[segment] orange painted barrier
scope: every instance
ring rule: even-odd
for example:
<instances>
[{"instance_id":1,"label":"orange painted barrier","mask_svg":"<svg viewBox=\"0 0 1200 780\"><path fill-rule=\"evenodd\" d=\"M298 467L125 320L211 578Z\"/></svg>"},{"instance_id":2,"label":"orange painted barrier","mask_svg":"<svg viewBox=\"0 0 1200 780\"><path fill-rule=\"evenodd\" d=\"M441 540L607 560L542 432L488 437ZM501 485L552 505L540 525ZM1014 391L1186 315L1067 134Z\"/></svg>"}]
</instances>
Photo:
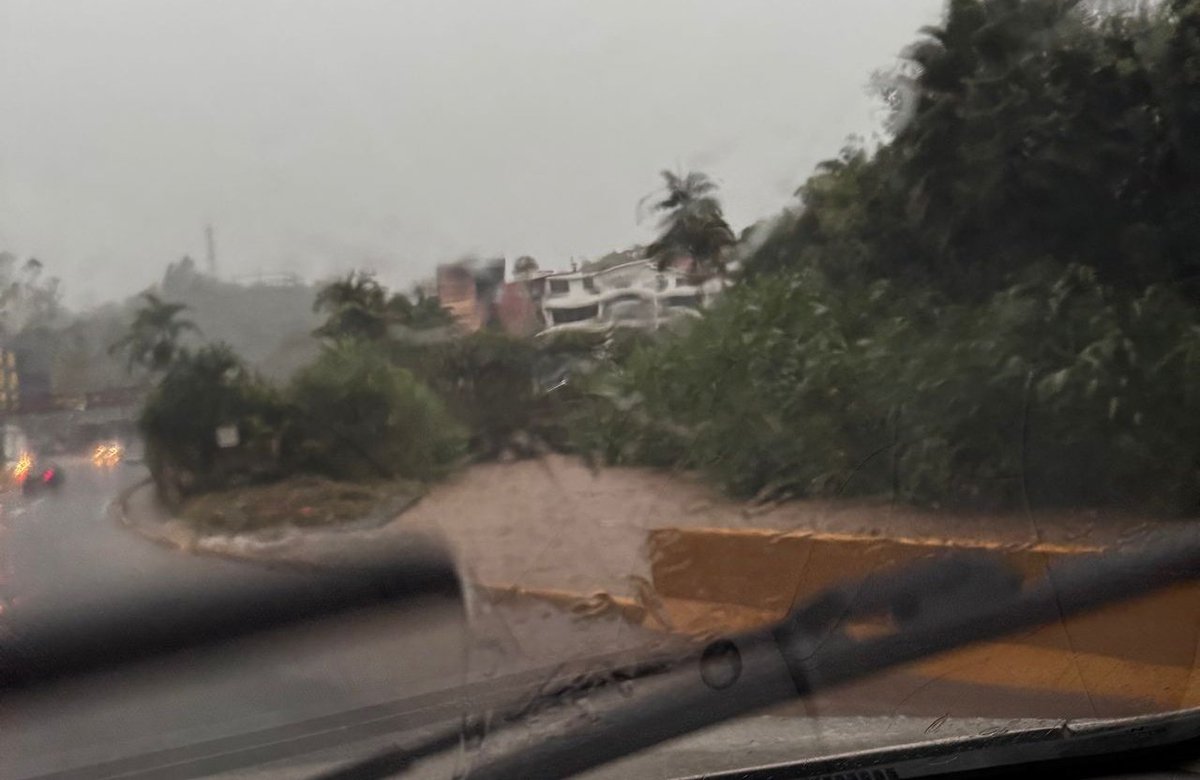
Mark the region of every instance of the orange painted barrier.
<instances>
[{"instance_id":1,"label":"orange painted barrier","mask_svg":"<svg viewBox=\"0 0 1200 780\"><path fill-rule=\"evenodd\" d=\"M1074 695L1096 716L1114 716L1200 705L1200 681L1195 671L1200 635L1200 585L1186 584L1010 637L1001 642L985 643L900 668L895 672L947 688L964 684L1062 696ZM663 601L673 630L690 633L738 631L778 619L796 605L828 586L953 549L998 549L1028 580L1041 575L1049 563L1059 557L1103 551L1093 546L1042 545L1012 546L957 540L901 539L866 536L718 529L661 529L650 532L648 545L654 588Z\"/></svg>"}]
</instances>

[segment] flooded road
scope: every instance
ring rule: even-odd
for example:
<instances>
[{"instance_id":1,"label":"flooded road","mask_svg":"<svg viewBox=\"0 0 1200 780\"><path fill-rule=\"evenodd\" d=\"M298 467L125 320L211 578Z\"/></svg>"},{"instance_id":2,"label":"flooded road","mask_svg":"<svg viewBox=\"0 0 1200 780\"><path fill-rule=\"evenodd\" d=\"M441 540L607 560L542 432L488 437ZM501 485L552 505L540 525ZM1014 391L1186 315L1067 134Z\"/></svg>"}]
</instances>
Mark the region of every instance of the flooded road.
<instances>
[{"instance_id":1,"label":"flooded road","mask_svg":"<svg viewBox=\"0 0 1200 780\"><path fill-rule=\"evenodd\" d=\"M459 604L449 602L235 645L208 653L192 653L0 703L0 775L7 778L196 777L299 777L411 736L432 724L454 724L464 712L480 712L544 689L549 679L589 665L595 658L619 650L635 651L662 638L611 616L584 620L534 600L479 604L468 618ZM544 481L540 492L509 492L503 502L477 503L482 494L499 495L506 471L490 466L440 487L412 513L416 523L444 518L468 565L498 580L515 571L556 585L555 575L621 583L640 553L643 529L691 511L698 525L715 510L696 503L699 490L686 486L629 494L625 471L598 477L561 463L518 465L528 482L536 468ZM1097 702L1081 692L1021 691L923 676L905 669L739 721L648 754L645 763L601 771L596 777L670 776L674 769L770 761L923 740L933 723L942 735L1012 727L1026 717L1087 716ZM65 462L63 487L31 498L6 493L0 523L0 599L6 614L69 606L82 611L98 611L146 589L177 587L201 589L234 580L257 565L224 558L188 555L150 542L118 524L107 509L113 498L146 477L139 465L99 469L82 459ZM417 777L450 777L462 756L422 766ZM539 535L541 544L521 558L522 533ZM635 480L662 480L661 475L642 473ZM572 501L551 501L565 490ZM615 501L620 514L603 513Z\"/></svg>"},{"instance_id":2,"label":"flooded road","mask_svg":"<svg viewBox=\"0 0 1200 780\"><path fill-rule=\"evenodd\" d=\"M543 605L499 605L467 619L458 600L445 599L408 609L236 643L210 652L190 653L55 687L43 694L8 697L0 704L0 777L204 776L403 730L458 716L469 706L515 699L541 688L550 674L563 672L557 662L564 653L581 657L598 649L638 643L636 630L613 619L580 624ZM223 586L250 572L260 576L260 565L213 556L192 556L152 543L118 524L107 509L114 498L146 477L139 465L100 469L83 459L64 461L63 487L28 498L5 493L0 531L0 622L19 614L69 607L83 614L106 610L147 589L201 589ZM467 682L475 685L468 700L461 691Z\"/></svg>"}]
</instances>

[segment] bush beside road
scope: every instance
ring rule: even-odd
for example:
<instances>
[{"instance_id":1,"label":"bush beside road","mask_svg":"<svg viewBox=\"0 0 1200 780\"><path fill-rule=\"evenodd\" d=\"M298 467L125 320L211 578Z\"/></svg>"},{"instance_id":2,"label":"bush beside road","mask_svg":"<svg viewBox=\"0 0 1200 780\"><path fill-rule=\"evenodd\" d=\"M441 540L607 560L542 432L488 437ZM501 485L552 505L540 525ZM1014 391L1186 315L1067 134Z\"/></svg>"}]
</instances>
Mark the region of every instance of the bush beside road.
<instances>
[{"instance_id":1,"label":"bush beside road","mask_svg":"<svg viewBox=\"0 0 1200 780\"><path fill-rule=\"evenodd\" d=\"M419 498L424 489L419 483L400 480L347 483L309 475L300 475L275 482L206 493L192 498L184 504L178 517L205 535L258 533L286 528L317 529L344 524L360 527L387 523Z\"/></svg>"}]
</instances>

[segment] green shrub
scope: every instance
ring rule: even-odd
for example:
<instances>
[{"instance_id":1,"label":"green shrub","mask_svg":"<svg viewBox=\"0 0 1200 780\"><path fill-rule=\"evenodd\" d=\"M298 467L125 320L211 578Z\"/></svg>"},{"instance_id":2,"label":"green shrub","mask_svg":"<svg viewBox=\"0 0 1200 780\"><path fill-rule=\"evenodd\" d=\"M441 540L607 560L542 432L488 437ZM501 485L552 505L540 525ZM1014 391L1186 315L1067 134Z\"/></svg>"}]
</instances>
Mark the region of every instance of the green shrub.
<instances>
[{"instance_id":1,"label":"green shrub","mask_svg":"<svg viewBox=\"0 0 1200 780\"><path fill-rule=\"evenodd\" d=\"M489 331L481 331L466 336L424 345L404 343L392 345L393 359L426 382L445 403L453 416L469 428L471 450L482 457L493 456L503 450L519 432L529 432L537 423L539 398L534 382L537 348L532 341Z\"/></svg>"},{"instance_id":2,"label":"green shrub","mask_svg":"<svg viewBox=\"0 0 1200 780\"><path fill-rule=\"evenodd\" d=\"M865 452L874 447L884 411L866 407L870 400L861 393L863 364L851 356L863 347L862 322L886 319L888 302L880 286L855 294L833 295L819 275L807 274L736 288L687 333L660 348L636 349L627 362L628 390L644 398L648 415L661 424L669 422L692 433L681 455L681 465L705 469L734 494L747 495L766 489L811 493L825 492L845 479Z\"/></svg>"},{"instance_id":3,"label":"green shrub","mask_svg":"<svg viewBox=\"0 0 1200 780\"><path fill-rule=\"evenodd\" d=\"M382 476L427 479L443 474L463 453L465 434L438 397L409 371L395 366L381 349L371 344L347 342L325 349L315 363L296 374L289 391L295 416L285 441L285 453L291 465L340 477Z\"/></svg>"},{"instance_id":4,"label":"green shrub","mask_svg":"<svg viewBox=\"0 0 1200 780\"><path fill-rule=\"evenodd\" d=\"M669 466L675 464L690 438L689 432L668 421L658 421L646 413L646 406L640 397L627 391L628 382L620 362L610 361L572 374L569 381L549 394L546 417L555 424L547 439L556 449L581 455L590 462L617 465Z\"/></svg>"},{"instance_id":5,"label":"green shrub","mask_svg":"<svg viewBox=\"0 0 1200 780\"><path fill-rule=\"evenodd\" d=\"M146 444L147 463L163 495L172 503L189 494L275 476L278 472L278 438L285 420L285 406L275 389L248 371L229 345L215 343L193 352L183 351L176 357L147 401L139 422ZM236 426L239 440L236 448L220 449L215 433L220 426Z\"/></svg>"},{"instance_id":6,"label":"green shrub","mask_svg":"<svg viewBox=\"0 0 1200 780\"><path fill-rule=\"evenodd\" d=\"M926 501L953 501L1007 506L1118 503L1126 506L1185 512L1197 509L1196 478L1200 452L1200 334L1196 312L1179 297L1155 286L1134 295L1100 285L1091 269L1073 266L1054 276L1038 275L997 294L980 306L939 307L937 324L908 359L892 367L890 382L877 382L876 395L898 415L897 470L904 495Z\"/></svg>"},{"instance_id":7,"label":"green shrub","mask_svg":"<svg viewBox=\"0 0 1200 780\"><path fill-rule=\"evenodd\" d=\"M1198 509L1200 462L1200 323L1194 308L1159 286L1132 294L1100 285L1091 271L1074 265L1059 273L1051 264L979 304L952 303L880 280L868 285L833 284L815 270L765 277L733 290L686 334L658 345L642 345L605 373L594 412L574 419L574 442L609 462L671 463L704 470L733 494L889 494L908 501L992 507L1111 503L1188 513Z\"/></svg>"}]
</instances>

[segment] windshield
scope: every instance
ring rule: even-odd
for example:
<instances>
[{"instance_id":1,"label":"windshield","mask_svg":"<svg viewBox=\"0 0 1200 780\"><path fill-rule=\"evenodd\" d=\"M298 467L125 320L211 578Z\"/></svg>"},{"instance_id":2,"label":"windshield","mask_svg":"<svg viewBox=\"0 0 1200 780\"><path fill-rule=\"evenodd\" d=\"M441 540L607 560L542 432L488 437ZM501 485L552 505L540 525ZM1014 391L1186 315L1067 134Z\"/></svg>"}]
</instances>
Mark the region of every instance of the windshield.
<instances>
[{"instance_id":1,"label":"windshield","mask_svg":"<svg viewBox=\"0 0 1200 780\"><path fill-rule=\"evenodd\" d=\"M279 633L102 675L28 700L0 701L0 776L307 776L450 727L452 749L411 769L412 776L454 777L519 737L533 742L556 720L540 708L550 698L586 729L599 688L636 698L654 685L642 673L713 638L768 627L832 587L951 554L989 554L1026 584L1087 555L1111 556L1200 517L1200 2L1005 0L670 2L27 2L0 0L0 623L68 610L86 629L141 598L203 596L267 568L286 580L435 537L451 550L464 593L415 608ZM1199 708L1200 589L1192 582L931 655L730 720L599 770L597 776L681 777L913 743ZM898 605L890 618L840 622L853 637L875 637L910 618Z\"/></svg>"}]
</instances>

